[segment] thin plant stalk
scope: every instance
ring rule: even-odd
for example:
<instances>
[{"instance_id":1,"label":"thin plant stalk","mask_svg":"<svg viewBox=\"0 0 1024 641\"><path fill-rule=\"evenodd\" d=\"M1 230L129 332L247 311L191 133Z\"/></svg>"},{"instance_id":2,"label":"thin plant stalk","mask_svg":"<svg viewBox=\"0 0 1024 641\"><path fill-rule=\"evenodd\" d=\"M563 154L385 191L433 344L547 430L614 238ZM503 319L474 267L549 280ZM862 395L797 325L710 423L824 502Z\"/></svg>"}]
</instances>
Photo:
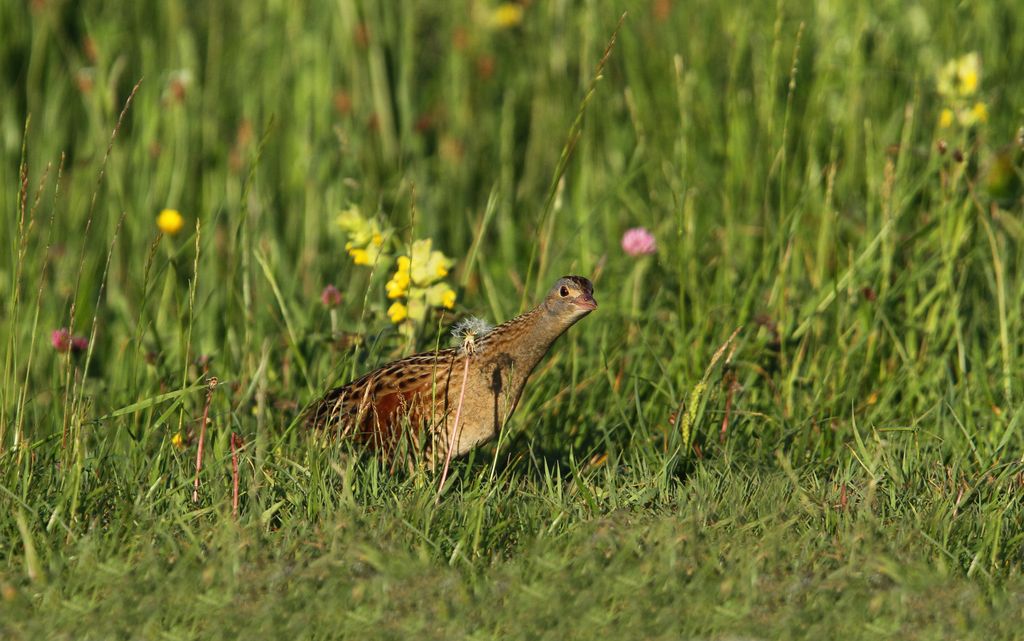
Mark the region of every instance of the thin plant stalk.
<instances>
[{"instance_id":1,"label":"thin plant stalk","mask_svg":"<svg viewBox=\"0 0 1024 641\"><path fill-rule=\"evenodd\" d=\"M449 440L445 460L439 485L437 497L435 502L439 502L449 470L452 453L458 439L458 431L461 412L463 405L468 377L471 355L467 349L459 400L456 409L453 428Z\"/></svg>"},{"instance_id":2,"label":"thin plant stalk","mask_svg":"<svg viewBox=\"0 0 1024 641\"><path fill-rule=\"evenodd\" d=\"M200 476L202 465L205 438L210 406L212 402L213 393L218 383L217 377L212 377L209 382L207 396L201 420L200 433L197 449L196 466L193 494L192 498L194 503L198 503L199 498Z\"/></svg>"},{"instance_id":3,"label":"thin plant stalk","mask_svg":"<svg viewBox=\"0 0 1024 641\"><path fill-rule=\"evenodd\" d=\"M238 449L237 437L233 430L230 435L231 458L232 464L232 517L237 519L238 515L239 493Z\"/></svg>"}]
</instances>

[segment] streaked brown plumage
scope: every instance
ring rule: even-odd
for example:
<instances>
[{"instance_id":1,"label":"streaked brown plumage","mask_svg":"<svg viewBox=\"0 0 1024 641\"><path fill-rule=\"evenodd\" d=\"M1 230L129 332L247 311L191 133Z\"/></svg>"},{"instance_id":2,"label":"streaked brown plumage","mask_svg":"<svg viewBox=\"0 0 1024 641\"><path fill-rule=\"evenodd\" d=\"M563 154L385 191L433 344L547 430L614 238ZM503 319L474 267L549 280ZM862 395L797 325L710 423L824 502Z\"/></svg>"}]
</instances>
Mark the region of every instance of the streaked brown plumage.
<instances>
[{"instance_id":1,"label":"streaked brown plumage","mask_svg":"<svg viewBox=\"0 0 1024 641\"><path fill-rule=\"evenodd\" d=\"M311 424L354 439L388 455L393 453L405 435L409 437L414 450L426 456L431 466L446 455L452 443L451 456L461 456L477 445L494 438L515 409L530 374L557 338L576 322L596 308L591 281L579 276L566 276L557 281L540 305L478 337L469 345L418 354L388 364L328 393L310 409L308 416Z\"/></svg>"}]
</instances>

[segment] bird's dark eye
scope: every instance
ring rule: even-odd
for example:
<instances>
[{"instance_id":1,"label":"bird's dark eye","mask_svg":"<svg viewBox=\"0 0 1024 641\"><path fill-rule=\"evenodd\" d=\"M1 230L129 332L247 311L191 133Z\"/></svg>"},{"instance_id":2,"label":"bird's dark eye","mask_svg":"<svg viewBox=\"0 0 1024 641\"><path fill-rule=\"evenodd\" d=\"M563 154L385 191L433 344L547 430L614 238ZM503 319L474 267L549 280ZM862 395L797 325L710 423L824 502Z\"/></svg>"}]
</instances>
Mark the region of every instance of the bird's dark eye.
<instances>
[{"instance_id":1,"label":"bird's dark eye","mask_svg":"<svg viewBox=\"0 0 1024 641\"><path fill-rule=\"evenodd\" d=\"M563 285L560 289L560 294L563 298L564 297L568 296L569 292L567 287Z\"/></svg>"}]
</instances>

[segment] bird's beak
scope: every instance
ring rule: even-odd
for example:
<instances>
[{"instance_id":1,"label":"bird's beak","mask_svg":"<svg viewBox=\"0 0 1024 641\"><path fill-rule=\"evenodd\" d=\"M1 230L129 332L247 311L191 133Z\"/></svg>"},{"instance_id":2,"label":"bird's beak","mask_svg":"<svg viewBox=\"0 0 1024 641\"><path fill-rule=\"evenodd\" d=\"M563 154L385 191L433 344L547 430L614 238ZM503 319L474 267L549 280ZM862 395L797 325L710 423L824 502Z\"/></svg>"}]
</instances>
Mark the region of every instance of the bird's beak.
<instances>
[{"instance_id":1,"label":"bird's beak","mask_svg":"<svg viewBox=\"0 0 1024 641\"><path fill-rule=\"evenodd\" d=\"M590 311L596 309L598 305L596 301L591 294L582 294L577 297L575 304L581 308Z\"/></svg>"}]
</instances>

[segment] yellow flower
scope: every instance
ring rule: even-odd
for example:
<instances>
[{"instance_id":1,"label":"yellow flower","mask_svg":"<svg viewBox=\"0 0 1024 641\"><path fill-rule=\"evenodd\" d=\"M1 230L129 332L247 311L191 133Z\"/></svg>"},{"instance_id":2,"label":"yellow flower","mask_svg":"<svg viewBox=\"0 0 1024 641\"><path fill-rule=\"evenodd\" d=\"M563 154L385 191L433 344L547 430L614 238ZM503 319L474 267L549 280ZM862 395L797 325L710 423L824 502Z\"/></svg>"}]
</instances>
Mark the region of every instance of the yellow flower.
<instances>
[{"instance_id":1,"label":"yellow flower","mask_svg":"<svg viewBox=\"0 0 1024 641\"><path fill-rule=\"evenodd\" d=\"M363 232L369 227L370 223L362 214L358 206L353 205L339 214L336 222L341 229L347 233L351 237Z\"/></svg>"},{"instance_id":2,"label":"yellow flower","mask_svg":"<svg viewBox=\"0 0 1024 641\"><path fill-rule=\"evenodd\" d=\"M408 308L400 302L396 302L391 305L387 311L387 314L393 323L400 323L408 317Z\"/></svg>"},{"instance_id":3,"label":"yellow flower","mask_svg":"<svg viewBox=\"0 0 1024 641\"><path fill-rule=\"evenodd\" d=\"M427 304L432 307L443 307L450 309L454 307L456 295L450 286L445 283L439 283L423 291L423 296Z\"/></svg>"},{"instance_id":4,"label":"yellow flower","mask_svg":"<svg viewBox=\"0 0 1024 641\"><path fill-rule=\"evenodd\" d=\"M401 280L402 275L396 274L393 278L386 283L386 289L388 298L393 299L401 297L406 293L408 284L407 275L405 281Z\"/></svg>"},{"instance_id":5,"label":"yellow flower","mask_svg":"<svg viewBox=\"0 0 1024 641\"><path fill-rule=\"evenodd\" d=\"M456 261L447 257L441 252L432 249L432 241L428 239L414 241L411 250L410 274L413 283L419 286L424 286L432 284L447 275L449 269Z\"/></svg>"},{"instance_id":6,"label":"yellow flower","mask_svg":"<svg viewBox=\"0 0 1024 641\"><path fill-rule=\"evenodd\" d=\"M985 103L978 101L972 108L972 113L977 121L983 123L987 122L988 118L988 111Z\"/></svg>"},{"instance_id":7,"label":"yellow flower","mask_svg":"<svg viewBox=\"0 0 1024 641\"><path fill-rule=\"evenodd\" d=\"M941 111L939 119L939 128L946 128L950 127L953 123L954 119L954 114L952 110L948 108L946 108Z\"/></svg>"},{"instance_id":8,"label":"yellow flower","mask_svg":"<svg viewBox=\"0 0 1024 641\"><path fill-rule=\"evenodd\" d=\"M978 75L977 71L971 70L964 73L964 75L960 76L960 84L959 90L962 96L969 96L976 92L979 84Z\"/></svg>"},{"instance_id":9,"label":"yellow flower","mask_svg":"<svg viewBox=\"0 0 1024 641\"><path fill-rule=\"evenodd\" d=\"M354 264L359 265L371 265L370 255L367 250L358 248L352 248L347 251L353 259Z\"/></svg>"},{"instance_id":10,"label":"yellow flower","mask_svg":"<svg viewBox=\"0 0 1024 641\"><path fill-rule=\"evenodd\" d=\"M180 431L174 434L171 439L171 442L174 447L180 450L185 449L184 438Z\"/></svg>"},{"instance_id":11,"label":"yellow flower","mask_svg":"<svg viewBox=\"0 0 1024 641\"><path fill-rule=\"evenodd\" d=\"M339 226L346 234L348 238L345 247L356 265L369 265L374 264L384 256L383 248L387 233L376 220L365 218L357 206L353 206L340 213L336 221Z\"/></svg>"},{"instance_id":12,"label":"yellow flower","mask_svg":"<svg viewBox=\"0 0 1024 641\"><path fill-rule=\"evenodd\" d=\"M969 96L974 94L978 90L980 82L980 61L979 56L976 52L972 52L960 58L957 62L958 93L962 96Z\"/></svg>"},{"instance_id":13,"label":"yellow flower","mask_svg":"<svg viewBox=\"0 0 1024 641\"><path fill-rule=\"evenodd\" d=\"M987 122L988 116L987 106L982 102L977 102L973 107L964 109L959 112L957 116L959 123L965 127L969 127L979 123Z\"/></svg>"},{"instance_id":14,"label":"yellow flower","mask_svg":"<svg viewBox=\"0 0 1024 641\"><path fill-rule=\"evenodd\" d=\"M504 2L494 9L491 16L491 22L494 27L502 29L506 29L518 26L523 21L523 5L513 2Z\"/></svg>"},{"instance_id":15,"label":"yellow flower","mask_svg":"<svg viewBox=\"0 0 1024 641\"><path fill-rule=\"evenodd\" d=\"M421 239L413 242L408 255L397 256L395 270L386 284L387 295L389 299L406 299L392 304L387 312L392 322L402 324L401 331L405 332L412 331L413 325L424 321L430 308L437 307L453 308L456 301L456 293L448 284L442 281L455 261L445 256L442 252L434 250L430 239Z\"/></svg>"},{"instance_id":16,"label":"yellow flower","mask_svg":"<svg viewBox=\"0 0 1024 641\"><path fill-rule=\"evenodd\" d=\"M388 298L398 298L404 295L408 289L411 280L409 272L409 266L410 262L408 258L404 256L400 256L397 261L398 267L390 280L386 283L386 287Z\"/></svg>"},{"instance_id":17,"label":"yellow flower","mask_svg":"<svg viewBox=\"0 0 1024 641\"><path fill-rule=\"evenodd\" d=\"M442 306L448 309L452 309L455 305L456 297L454 290L449 290L443 295L442 302Z\"/></svg>"},{"instance_id":18,"label":"yellow flower","mask_svg":"<svg viewBox=\"0 0 1024 641\"><path fill-rule=\"evenodd\" d=\"M184 218L177 210L171 209L163 209L157 217L157 225L161 232L168 235L174 235L181 231L184 226Z\"/></svg>"},{"instance_id":19,"label":"yellow flower","mask_svg":"<svg viewBox=\"0 0 1024 641\"><path fill-rule=\"evenodd\" d=\"M980 58L977 52L971 52L958 58L950 60L945 64L939 72L937 80L937 89L939 94L945 97L952 97L956 96L965 97L970 96L977 92L980 86L980 77L981 71Z\"/></svg>"}]
</instances>

